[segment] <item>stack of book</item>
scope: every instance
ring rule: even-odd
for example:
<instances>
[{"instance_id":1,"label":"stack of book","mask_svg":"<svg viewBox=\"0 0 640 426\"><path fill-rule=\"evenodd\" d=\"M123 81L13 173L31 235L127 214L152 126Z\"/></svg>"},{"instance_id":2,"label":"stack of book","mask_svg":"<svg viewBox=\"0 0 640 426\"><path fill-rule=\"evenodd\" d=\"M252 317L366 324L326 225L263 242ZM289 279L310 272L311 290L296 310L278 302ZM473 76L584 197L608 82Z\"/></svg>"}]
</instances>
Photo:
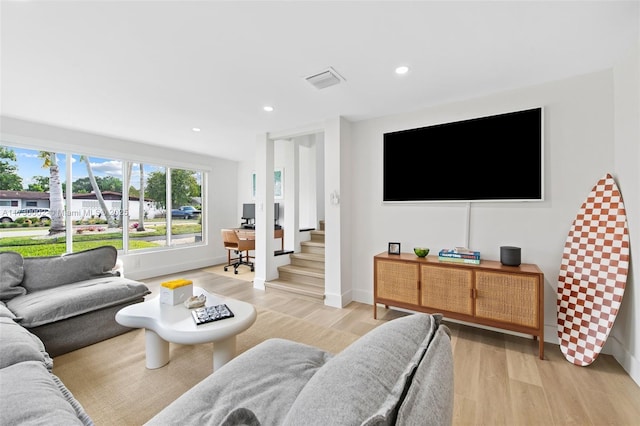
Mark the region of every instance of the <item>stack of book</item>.
<instances>
[{"instance_id":1,"label":"stack of book","mask_svg":"<svg viewBox=\"0 0 640 426\"><path fill-rule=\"evenodd\" d=\"M458 247L452 249L444 249L440 250L438 257L439 261L448 262L461 263L476 264L480 264L480 252L471 250L466 248Z\"/></svg>"}]
</instances>

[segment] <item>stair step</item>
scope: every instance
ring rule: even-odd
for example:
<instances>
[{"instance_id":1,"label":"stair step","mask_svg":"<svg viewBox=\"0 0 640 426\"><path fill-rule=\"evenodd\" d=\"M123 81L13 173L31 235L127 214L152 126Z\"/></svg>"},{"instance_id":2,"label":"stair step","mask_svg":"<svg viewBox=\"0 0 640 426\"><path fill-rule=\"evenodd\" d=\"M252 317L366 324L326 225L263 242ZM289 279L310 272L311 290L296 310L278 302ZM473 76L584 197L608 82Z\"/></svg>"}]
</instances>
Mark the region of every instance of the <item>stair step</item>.
<instances>
[{"instance_id":1,"label":"stair step","mask_svg":"<svg viewBox=\"0 0 640 426\"><path fill-rule=\"evenodd\" d=\"M320 254L324 255L325 247L325 243L323 242L309 241L304 241L300 243L301 245L301 249L303 253L307 253Z\"/></svg>"},{"instance_id":2,"label":"stair step","mask_svg":"<svg viewBox=\"0 0 640 426\"><path fill-rule=\"evenodd\" d=\"M310 241L302 241L300 244L303 246L311 246L324 248L325 247L325 243L324 242Z\"/></svg>"},{"instance_id":3,"label":"stair step","mask_svg":"<svg viewBox=\"0 0 640 426\"><path fill-rule=\"evenodd\" d=\"M318 254L308 253L295 253L290 255L290 265L295 266L304 267L316 269L320 271L324 271L325 267L325 260L324 256Z\"/></svg>"},{"instance_id":4,"label":"stair step","mask_svg":"<svg viewBox=\"0 0 640 426\"><path fill-rule=\"evenodd\" d=\"M274 280L272 281L265 282L265 287L268 291L273 290L290 294L291 293L316 301L323 301L325 297L324 293L324 289L314 285L310 285L299 283L295 283L279 280Z\"/></svg>"},{"instance_id":5,"label":"stair step","mask_svg":"<svg viewBox=\"0 0 640 426\"><path fill-rule=\"evenodd\" d=\"M325 241L325 233L323 230L317 231L319 230L312 230L314 231L310 231L310 235L312 243L313 242L320 242L324 243Z\"/></svg>"},{"instance_id":6,"label":"stair step","mask_svg":"<svg viewBox=\"0 0 640 426\"><path fill-rule=\"evenodd\" d=\"M297 258L322 262L326 261L325 260L325 255L323 254L297 252L299 253L292 253L290 254L290 258Z\"/></svg>"},{"instance_id":7,"label":"stair step","mask_svg":"<svg viewBox=\"0 0 640 426\"><path fill-rule=\"evenodd\" d=\"M277 267L280 272L282 271L294 274L324 279L324 270L318 269L316 268L302 267L291 265L285 265Z\"/></svg>"},{"instance_id":8,"label":"stair step","mask_svg":"<svg viewBox=\"0 0 640 426\"><path fill-rule=\"evenodd\" d=\"M293 265L284 265L278 267L279 276L279 280L296 283L314 285L324 289L324 270L314 268L304 267Z\"/></svg>"},{"instance_id":9,"label":"stair step","mask_svg":"<svg viewBox=\"0 0 640 426\"><path fill-rule=\"evenodd\" d=\"M299 258L290 258L290 264L291 266L311 268L320 271L324 271L325 267L324 261L307 260Z\"/></svg>"},{"instance_id":10,"label":"stair step","mask_svg":"<svg viewBox=\"0 0 640 426\"><path fill-rule=\"evenodd\" d=\"M325 266L325 242L324 221L320 221L320 230L310 230L311 240L301 242L301 252L290 254L290 265L283 265L278 267L279 278L276 280L265 282L265 288L269 291L273 291L290 294L309 300L321 302L324 300L325 282L324 270Z\"/></svg>"}]
</instances>

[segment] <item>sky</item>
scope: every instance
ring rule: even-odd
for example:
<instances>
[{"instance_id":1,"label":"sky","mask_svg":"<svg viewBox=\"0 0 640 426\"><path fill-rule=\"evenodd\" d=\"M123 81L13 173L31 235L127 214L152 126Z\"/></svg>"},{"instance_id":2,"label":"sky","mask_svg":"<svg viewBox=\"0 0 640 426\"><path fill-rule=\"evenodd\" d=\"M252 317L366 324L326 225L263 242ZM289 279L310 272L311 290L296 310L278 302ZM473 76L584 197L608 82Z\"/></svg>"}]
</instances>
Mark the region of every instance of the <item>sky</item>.
<instances>
[{"instance_id":1,"label":"sky","mask_svg":"<svg viewBox=\"0 0 640 426\"><path fill-rule=\"evenodd\" d=\"M18 169L18 173L23 179L23 186L26 189L30 183L33 183L33 176L49 176L49 170L42 167L43 163L42 159L38 158L39 151L19 148L15 147L8 147L15 152L17 159L15 164ZM94 176L99 177L113 176L122 179L122 162L118 160L100 158L98 157L89 157L91 166ZM86 166L80 162L80 155L72 155L72 181L88 176ZM66 154L57 154L58 163L63 181L66 179ZM134 188L139 189L139 168L138 164L134 164L131 179L131 184ZM144 167L146 177L153 171L163 170L162 167L146 165Z\"/></svg>"}]
</instances>

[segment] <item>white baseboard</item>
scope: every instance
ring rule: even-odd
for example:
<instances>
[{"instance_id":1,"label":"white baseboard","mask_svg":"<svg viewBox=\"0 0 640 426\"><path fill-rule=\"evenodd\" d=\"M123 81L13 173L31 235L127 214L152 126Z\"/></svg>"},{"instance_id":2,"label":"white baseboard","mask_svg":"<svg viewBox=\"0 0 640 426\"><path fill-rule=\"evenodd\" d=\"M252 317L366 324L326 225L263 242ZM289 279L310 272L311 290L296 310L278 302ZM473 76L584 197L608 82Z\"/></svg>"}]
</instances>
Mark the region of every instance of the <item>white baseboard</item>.
<instances>
[{"instance_id":1,"label":"white baseboard","mask_svg":"<svg viewBox=\"0 0 640 426\"><path fill-rule=\"evenodd\" d=\"M338 308L343 308L352 301L351 290L343 294L329 293L325 292L325 296L324 303L327 306Z\"/></svg>"},{"instance_id":2,"label":"white baseboard","mask_svg":"<svg viewBox=\"0 0 640 426\"><path fill-rule=\"evenodd\" d=\"M253 281L253 287L257 289L264 290L265 290L265 280L261 278L255 277Z\"/></svg>"},{"instance_id":3,"label":"white baseboard","mask_svg":"<svg viewBox=\"0 0 640 426\"><path fill-rule=\"evenodd\" d=\"M610 336L606 345L610 347L613 356L634 381L634 382L640 386L640 361L633 356L614 336Z\"/></svg>"},{"instance_id":4,"label":"white baseboard","mask_svg":"<svg viewBox=\"0 0 640 426\"><path fill-rule=\"evenodd\" d=\"M603 354L612 355L616 360L635 382L640 386L640 361L633 356L615 337L610 335L606 343L601 352ZM557 326L553 326L545 325L545 342L552 343L559 346L559 340L557 336Z\"/></svg>"},{"instance_id":5,"label":"white baseboard","mask_svg":"<svg viewBox=\"0 0 640 426\"><path fill-rule=\"evenodd\" d=\"M141 267L134 270L131 268L125 268L125 277L135 280L139 280L177 273L190 270L204 268L220 264L220 262L213 262L211 259L207 261L203 260L188 262L181 262L178 264L156 265L151 268L142 269ZM225 259L221 262L226 262L226 257Z\"/></svg>"}]
</instances>

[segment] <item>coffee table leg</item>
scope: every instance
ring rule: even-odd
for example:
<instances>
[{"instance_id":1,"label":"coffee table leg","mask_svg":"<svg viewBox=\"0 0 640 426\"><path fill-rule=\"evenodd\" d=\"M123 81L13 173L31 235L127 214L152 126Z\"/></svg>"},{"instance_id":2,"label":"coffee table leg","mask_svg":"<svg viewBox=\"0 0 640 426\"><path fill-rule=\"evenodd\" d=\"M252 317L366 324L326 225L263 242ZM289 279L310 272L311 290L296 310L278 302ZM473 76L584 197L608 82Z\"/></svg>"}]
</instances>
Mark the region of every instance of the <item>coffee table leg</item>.
<instances>
[{"instance_id":1,"label":"coffee table leg","mask_svg":"<svg viewBox=\"0 0 640 426\"><path fill-rule=\"evenodd\" d=\"M166 365L169 361L169 343L156 334L153 330L145 329L146 359L146 368L151 369L156 369Z\"/></svg>"},{"instance_id":2,"label":"coffee table leg","mask_svg":"<svg viewBox=\"0 0 640 426\"><path fill-rule=\"evenodd\" d=\"M216 371L229 361L234 358L236 349L236 336L233 336L226 339L214 342L213 355L213 371Z\"/></svg>"}]
</instances>

